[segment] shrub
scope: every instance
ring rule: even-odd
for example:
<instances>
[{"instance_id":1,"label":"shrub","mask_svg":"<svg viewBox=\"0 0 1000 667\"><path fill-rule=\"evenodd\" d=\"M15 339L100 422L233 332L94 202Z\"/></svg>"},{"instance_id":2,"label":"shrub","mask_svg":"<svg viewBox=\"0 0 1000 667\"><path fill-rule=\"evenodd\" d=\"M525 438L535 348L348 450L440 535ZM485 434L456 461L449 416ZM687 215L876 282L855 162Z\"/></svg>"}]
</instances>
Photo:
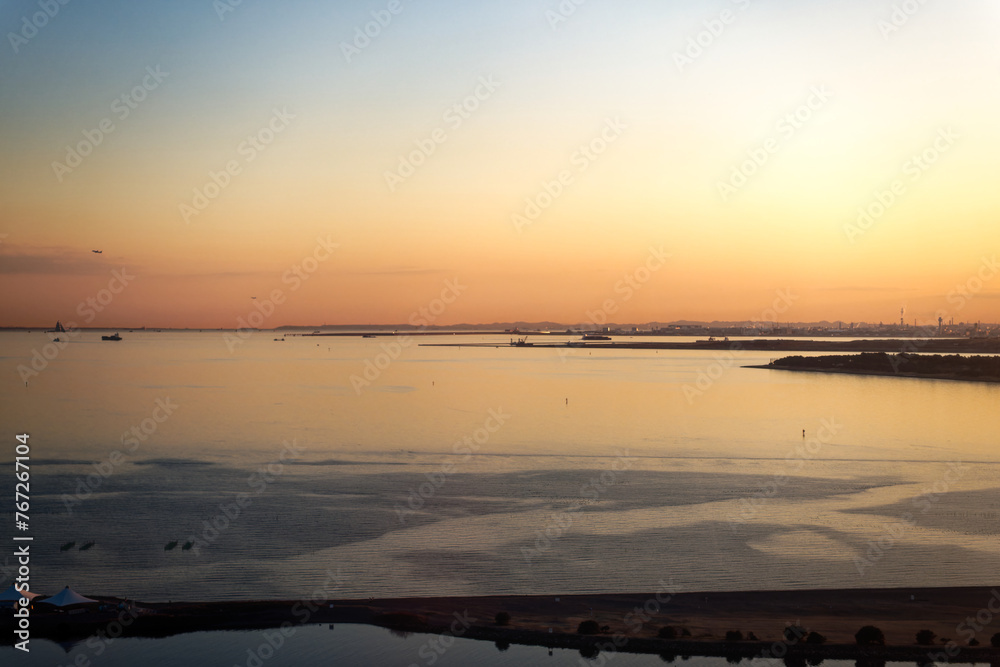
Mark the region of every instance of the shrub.
<instances>
[{"instance_id":1,"label":"shrub","mask_svg":"<svg viewBox=\"0 0 1000 667\"><path fill-rule=\"evenodd\" d=\"M579 634L590 635L600 634L600 626L596 621L592 620L581 621L576 632Z\"/></svg>"},{"instance_id":2,"label":"shrub","mask_svg":"<svg viewBox=\"0 0 1000 667\"><path fill-rule=\"evenodd\" d=\"M784 638L788 642L794 643L800 640L807 635L806 629L799 625L789 625L784 629L783 634Z\"/></svg>"},{"instance_id":3,"label":"shrub","mask_svg":"<svg viewBox=\"0 0 1000 667\"><path fill-rule=\"evenodd\" d=\"M977 639L973 638L968 641L968 645L971 646L979 646L980 642Z\"/></svg>"},{"instance_id":4,"label":"shrub","mask_svg":"<svg viewBox=\"0 0 1000 667\"><path fill-rule=\"evenodd\" d=\"M737 630L731 630L727 631L725 637L727 641L743 641L743 635L741 631Z\"/></svg>"},{"instance_id":5,"label":"shrub","mask_svg":"<svg viewBox=\"0 0 1000 667\"><path fill-rule=\"evenodd\" d=\"M677 637L678 633L677 629L673 626L662 626L658 632L658 637L664 639L672 639Z\"/></svg>"},{"instance_id":6,"label":"shrub","mask_svg":"<svg viewBox=\"0 0 1000 667\"><path fill-rule=\"evenodd\" d=\"M746 639L750 641L759 641L759 639L755 634L755 633L751 631L747 634Z\"/></svg>"},{"instance_id":7,"label":"shrub","mask_svg":"<svg viewBox=\"0 0 1000 667\"><path fill-rule=\"evenodd\" d=\"M495 645L499 652L506 652L510 647L510 643L507 639L496 640Z\"/></svg>"},{"instance_id":8,"label":"shrub","mask_svg":"<svg viewBox=\"0 0 1000 667\"><path fill-rule=\"evenodd\" d=\"M863 646L872 645L885 645L885 640L884 633L878 628L874 626L868 625L862 627L855 635L856 643Z\"/></svg>"},{"instance_id":9,"label":"shrub","mask_svg":"<svg viewBox=\"0 0 1000 667\"><path fill-rule=\"evenodd\" d=\"M827 639L825 636L817 632L810 632L805 638L805 643L817 645L825 643Z\"/></svg>"},{"instance_id":10,"label":"shrub","mask_svg":"<svg viewBox=\"0 0 1000 667\"><path fill-rule=\"evenodd\" d=\"M495 616L495 624L501 626L505 626L509 625L511 618L510 614L504 611L500 611Z\"/></svg>"},{"instance_id":11,"label":"shrub","mask_svg":"<svg viewBox=\"0 0 1000 667\"><path fill-rule=\"evenodd\" d=\"M996 648L1000 648L1000 631L992 636L990 641L991 645Z\"/></svg>"},{"instance_id":12,"label":"shrub","mask_svg":"<svg viewBox=\"0 0 1000 667\"><path fill-rule=\"evenodd\" d=\"M920 645L932 645L937 634L932 631L927 629L923 629L916 633L916 643Z\"/></svg>"}]
</instances>

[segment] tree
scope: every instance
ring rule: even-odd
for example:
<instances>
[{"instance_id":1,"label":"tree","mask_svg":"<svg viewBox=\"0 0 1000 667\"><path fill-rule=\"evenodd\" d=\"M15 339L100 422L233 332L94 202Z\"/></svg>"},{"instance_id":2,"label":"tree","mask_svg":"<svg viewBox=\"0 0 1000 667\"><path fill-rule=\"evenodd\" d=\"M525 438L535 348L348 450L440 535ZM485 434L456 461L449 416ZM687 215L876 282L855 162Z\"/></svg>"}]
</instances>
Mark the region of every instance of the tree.
<instances>
[{"instance_id":1,"label":"tree","mask_svg":"<svg viewBox=\"0 0 1000 667\"><path fill-rule=\"evenodd\" d=\"M600 625L594 620L585 620L579 624L577 632L578 634L593 635L600 633Z\"/></svg>"},{"instance_id":2,"label":"tree","mask_svg":"<svg viewBox=\"0 0 1000 667\"><path fill-rule=\"evenodd\" d=\"M927 629L923 629L916 633L916 640L917 644L922 645L932 645L937 634L932 631Z\"/></svg>"},{"instance_id":3,"label":"tree","mask_svg":"<svg viewBox=\"0 0 1000 667\"><path fill-rule=\"evenodd\" d=\"M503 611L499 611L495 616L495 624L501 626L505 626L509 625L511 618L510 613Z\"/></svg>"},{"instance_id":4,"label":"tree","mask_svg":"<svg viewBox=\"0 0 1000 667\"><path fill-rule=\"evenodd\" d=\"M855 634L856 644L863 646L876 645L885 646L885 641L884 633L878 628L874 626L868 625L863 627Z\"/></svg>"}]
</instances>

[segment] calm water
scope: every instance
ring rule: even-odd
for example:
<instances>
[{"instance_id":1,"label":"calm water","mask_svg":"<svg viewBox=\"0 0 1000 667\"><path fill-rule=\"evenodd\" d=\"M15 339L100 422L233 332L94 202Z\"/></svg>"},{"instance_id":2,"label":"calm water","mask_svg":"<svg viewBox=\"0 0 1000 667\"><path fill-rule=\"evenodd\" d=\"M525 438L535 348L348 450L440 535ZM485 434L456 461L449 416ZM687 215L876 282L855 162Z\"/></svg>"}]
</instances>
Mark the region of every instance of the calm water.
<instances>
[{"instance_id":1,"label":"calm water","mask_svg":"<svg viewBox=\"0 0 1000 667\"><path fill-rule=\"evenodd\" d=\"M664 581L681 590L992 584L999 568L1000 456L996 448L1000 387L967 383L787 373L740 368L742 364L767 363L768 354L735 352L735 362L718 353L512 349L498 336L499 348L393 347L390 339L276 337L260 332L230 352L221 333L124 333L124 342L102 344L97 333L80 334L25 385L18 370L51 340L45 333L0 333L0 435L9 442L1 470L9 471L15 433L29 432L32 451L33 590L49 594L68 584L84 593L116 594L145 600L295 598L323 590L329 598L410 595L653 591ZM483 336L436 336L418 342L482 342ZM12 532L11 502L6 501L0 538Z\"/></svg>"},{"instance_id":2,"label":"calm water","mask_svg":"<svg viewBox=\"0 0 1000 667\"><path fill-rule=\"evenodd\" d=\"M280 645L271 632L204 632L162 639L117 639L108 644L56 644L42 639L32 643L31 664L52 667L69 667L82 657L101 667L132 667L139 664L149 667L173 667L187 664L244 667L266 665L270 667L327 667L341 665L353 667L465 667L469 665L484 667L520 667L524 665L544 665L548 667L565 667L605 663L627 667L664 667L671 664L680 667L734 667L725 658L719 658L618 654L600 657L594 662L582 659L579 651L538 647L512 645L502 650L491 643L458 638L446 648L440 644L441 637L417 634L405 636L374 627L339 625L332 630L322 626L301 627ZM823 661L824 667L855 667L854 661ZM0 647L0 659L18 658L11 647ZM912 663L888 663L886 667L912 667ZM750 667L754 663L744 659L740 664ZM274 644L279 649L269 651Z\"/></svg>"}]
</instances>

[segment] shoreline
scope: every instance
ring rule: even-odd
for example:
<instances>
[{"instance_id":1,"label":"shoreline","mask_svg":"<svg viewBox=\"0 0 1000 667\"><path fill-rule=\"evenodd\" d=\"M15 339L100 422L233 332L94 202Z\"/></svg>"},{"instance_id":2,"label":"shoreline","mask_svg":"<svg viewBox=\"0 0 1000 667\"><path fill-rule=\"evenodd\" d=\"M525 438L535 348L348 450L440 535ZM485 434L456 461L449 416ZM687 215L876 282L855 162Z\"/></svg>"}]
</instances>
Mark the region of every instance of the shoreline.
<instances>
[{"instance_id":1,"label":"shoreline","mask_svg":"<svg viewBox=\"0 0 1000 667\"><path fill-rule=\"evenodd\" d=\"M862 353L851 355L829 355L806 357L798 355L772 360L767 364L744 366L744 368L858 375L988 383L1000 383L1000 357L979 355L973 356L926 354L915 355L903 354L888 355L884 353Z\"/></svg>"},{"instance_id":2,"label":"shoreline","mask_svg":"<svg viewBox=\"0 0 1000 667\"><path fill-rule=\"evenodd\" d=\"M976 378L947 374L932 374L880 371L871 370L839 369L816 367L789 367L773 365L748 365L741 368L813 373L856 375L862 376L895 377L906 379L914 379L937 380L994 384L1000 383L1000 378L986 377Z\"/></svg>"},{"instance_id":3,"label":"shoreline","mask_svg":"<svg viewBox=\"0 0 1000 667\"><path fill-rule=\"evenodd\" d=\"M101 631L122 636L157 637L213 630L252 630L317 624L350 623L373 625L400 632L446 634L485 641L593 651L752 658L794 656L802 658L1000 663L1000 649L989 646L992 635L1000 629L985 622L976 632L975 617L987 614L1000 620L1000 590L987 587L890 589L848 589L707 593L669 592L663 583L656 593L624 594L446 597L338 600L135 603L135 612L38 613L32 612L32 636L54 639L83 638ZM865 625L875 625L885 633L885 646L858 646L853 635ZM784 640L784 629L791 624L824 636L827 642L820 644ZM938 637L932 645L917 645L916 632L928 629ZM602 632L584 635L577 632L580 622L594 620ZM657 636L666 625L691 634L667 639ZM730 631L753 633L757 640L726 640ZM496 613L509 613L509 624L497 625ZM97 596L102 602L115 603L118 599ZM970 638L980 643L970 647Z\"/></svg>"},{"instance_id":4,"label":"shoreline","mask_svg":"<svg viewBox=\"0 0 1000 667\"><path fill-rule=\"evenodd\" d=\"M467 347L533 349L606 350L681 350L710 351L727 350L731 351L804 352L875 352L898 353L905 352L967 354L991 354L1000 353L1000 339L915 339L897 339L870 339L849 341L832 340L753 339L699 341L691 342L645 342L639 341L617 342L592 342L576 341L553 343L544 342L515 345L504 343L421 343L420 347Z\"/></svg>"}]
</instances>

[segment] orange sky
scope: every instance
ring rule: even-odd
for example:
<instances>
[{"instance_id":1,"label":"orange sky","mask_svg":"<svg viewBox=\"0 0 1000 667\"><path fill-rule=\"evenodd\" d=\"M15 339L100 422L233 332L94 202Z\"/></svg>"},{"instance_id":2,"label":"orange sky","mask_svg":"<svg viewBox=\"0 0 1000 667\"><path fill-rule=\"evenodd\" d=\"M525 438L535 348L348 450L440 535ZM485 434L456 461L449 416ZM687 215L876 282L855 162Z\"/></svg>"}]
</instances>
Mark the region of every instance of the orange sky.
<instances>
[{"instance_id":1,"label":"orange sky","mask_svg":"<svg viewBox=\"0 0 1000 667\"><path fill-rule=\"evenodd\" d=\"M368 14L342 2L321 9L297 2L284 10L246 5L224 21L180 7L155 7L107 20L83 5L54 21L0 65L12 95L0 123L3 162L0 326L40 326L62 319L95 326L232 327L275 289L285 298L266 325L405 323L457 279L465 287L435 322L445 324L527 320L585 323L610 300L616 322L759 319L784 289L795 295L787 320L895 321L904 304L909 318L997 321L1000 280L983 267L1000 241L993 171L1000 144L1000 43L996 9L986 2L930 3L897 30L883 35L887 10L859 1L730 5L735 19L716 37L699 36L719 13L696 2L670 8L651 3L586 7L553 28L539 4L519 1L495 7L410 8L348 63L341 46ZM301 279L291 268L312 261L320 237L340 245ZM122 267L134 278L97 311L92 306ZM675 58L696 37L709 44L683 68ZM2 16L13 25L31 6L15 3ZM671 257L645 274L652 247ZM882 213L859 225L859 208L878 213ZM76 163L69 151L88 152Z\"/></svg>"}]
</instances>

